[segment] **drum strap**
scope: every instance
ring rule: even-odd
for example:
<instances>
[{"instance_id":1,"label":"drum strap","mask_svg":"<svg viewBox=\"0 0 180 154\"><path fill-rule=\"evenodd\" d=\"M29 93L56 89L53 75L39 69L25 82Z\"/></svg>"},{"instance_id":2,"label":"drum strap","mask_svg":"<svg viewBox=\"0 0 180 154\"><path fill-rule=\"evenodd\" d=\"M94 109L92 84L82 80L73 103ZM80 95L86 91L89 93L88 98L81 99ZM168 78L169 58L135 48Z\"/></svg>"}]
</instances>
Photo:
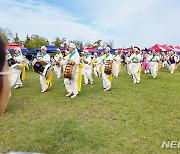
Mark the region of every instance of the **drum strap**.
<instances>
[{"instance_id":1,"label":"drum strap","mask_svg":"<svg viewBox=\"0 0 180 154\"><path fill-rule=\"evenodd\" d=\"M110 56L109 52L108 54L105 54L103 59L102 60L103 63L107 61L105 60Z\"/></svg>"},{"instance_id":2,"label":"drum strap","mask_svg":"<svg viewBox=\"0 0 180 154\"><path fill-rule=\"evenodd\" d=\"M69 55L68 60L69 62L72 57L76 52L77 51L74 51Z\"/></svg>"},{"instance_id":3,"label":"drum strap","mask_svg":"<svg viewBox=\"0 0 180 154\"><path fill-rule=\"evenodd\" d=\"M152 61L156 61L157 60L157 56L153 55L153 57L149 60Z\"/></svg>"}]
</instances>

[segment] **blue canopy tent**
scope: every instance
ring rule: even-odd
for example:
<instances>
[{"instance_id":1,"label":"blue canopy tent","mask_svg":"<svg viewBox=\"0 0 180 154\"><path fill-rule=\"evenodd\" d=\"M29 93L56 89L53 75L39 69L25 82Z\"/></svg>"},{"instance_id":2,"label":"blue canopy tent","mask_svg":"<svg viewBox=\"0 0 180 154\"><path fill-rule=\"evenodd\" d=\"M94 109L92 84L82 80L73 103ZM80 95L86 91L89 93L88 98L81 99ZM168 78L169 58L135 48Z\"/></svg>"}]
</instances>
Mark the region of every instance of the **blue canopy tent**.
<instances>
[{"instance_id":1,"label":"blue canopy tent","mask_svg":"<svg viewBox=\"0 0 180 154\"><path fill-rule=\"evenodd\" d=\"M55 53L57 48L53 45L47 45L46 48L47 48L47 52L50 53ZM40 51L41 49L42 48L39 48L35 49L35 51Z\"/></svg>"},{"instance_id":2,"label":"blue canopy tent","mask_svg":"<svg viewBox=\"0 0 180 154\"><path fill-rule=\"evenodd\" d=\"M30 50L27 49L21 49L22 53L26 53ZM9 49L7 50L11 53L14 52L14 49Z\"/></svg>"}]
</instances>

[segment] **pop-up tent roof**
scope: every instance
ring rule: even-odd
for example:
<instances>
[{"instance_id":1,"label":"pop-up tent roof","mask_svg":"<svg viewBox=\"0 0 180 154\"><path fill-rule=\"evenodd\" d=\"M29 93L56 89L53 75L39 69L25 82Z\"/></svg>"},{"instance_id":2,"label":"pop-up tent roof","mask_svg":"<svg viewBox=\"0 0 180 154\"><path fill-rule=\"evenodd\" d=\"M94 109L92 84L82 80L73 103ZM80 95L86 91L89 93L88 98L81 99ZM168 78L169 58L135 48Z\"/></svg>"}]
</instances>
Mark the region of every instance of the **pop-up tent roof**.
<instances>
[{"instance_id":1,"label":"pop-up tent roof","mask_svg":"<svg viewBox=\"0 0 180 154\"><path fill-rule=\"evenodd\" d=\"M179 46L174 47L180 51L180 46Z\"/></svg>"},{"instance_id":2,"label":"pop-up tent roof","mask_svg":"<svg viewBox=\"0 0 180 154\"><path fill-rule=\"evenodd\" d=\"M13 52L15 47L19 47L23 53L29 52L28 51L28 49L20 45L15 43L10 43L12 44L8 44L6 47L7 50L11 52Z\"/></svg>"},{"instance_id":3,"label":"pop-up tent roof","mask_svg":"<svg viewBox=\"0 0 180 154\"><path fill-rule=\"evenodd\" d=\"M158 45L165 49L165 51L174 51L174 50L166 45ZM164 51L163 49L162 51Z\"/></svg>"},{"instance_id":4,"label":"pop-up tent roof","mask_svg":"<svg viewBox=\"0 0 180 154\"><path fill-rule=\"evenodd\" d=\"M170 45L172 46L168 46L174 50L172 51L178 52L176 51L180 51L180 49L178 49L174 46Z\"/></svg>"},{"instance_id":5,"label":"pop-up tent roof","mask_svg":"<svg viewBox=\"0 0 180 154\"><path fill-rule=\"evenodd\" d=\"M148 49L152 51L153 50L159 51L159 52L163 50L164 49L157 44L156 44L150 48Z\"/></svg>"},{"instance_id":6,"label":"pop-up tent roof","mask_svg":"<svg viewBox=\"0 0 180 154\"><path fill-rule=\"evenodd\" d=\"M52 53L56 52L56 48L57 49L54 45L48 45L46 46L47 50L48 53ZM41 49L42 48L39 48L35 49L35 51L40 51Z\"/></svg>"}]
</instances>

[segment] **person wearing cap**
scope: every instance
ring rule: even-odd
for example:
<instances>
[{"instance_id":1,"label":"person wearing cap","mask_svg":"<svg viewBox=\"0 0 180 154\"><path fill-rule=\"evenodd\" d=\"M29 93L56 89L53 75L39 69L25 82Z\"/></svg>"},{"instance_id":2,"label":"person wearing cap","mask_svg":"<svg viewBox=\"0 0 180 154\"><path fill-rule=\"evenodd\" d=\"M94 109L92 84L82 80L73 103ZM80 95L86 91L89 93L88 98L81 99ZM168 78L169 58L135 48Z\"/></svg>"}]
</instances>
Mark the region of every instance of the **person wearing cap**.
<instances>
[{"instance_id":1,"label":"person wearing cap","mask_svg":"<svg viewBox=\"0 0 180 154\"><path fill-rule=\"evenodd\" d=\"M69 43L68 46L69 51L69 55L68 58L61 61L60 60L60 65L66 65L70 63L70 64L74 66L74 74L73 78L69 79L70 78L65 78L64 81L65 86L68 93L66 96L68 97L75 98L78 94L78 83L79 71L79 67L80 57L75 45L73 44L75 43Z\"/></svg>"},{"instance_id":2,"label":"person wearing cap","mask_svg":"<svg viewBox=\"0 0 180 154\"><path fill-rule=\"evenodd\" d=\"M67 50L65 50L64 55L65 56L61 59L63 60L67 60L69 56L69 51ZM65 67L66 65L63 65L62 67L63 69L63 73L65 69Z\"/></svg>"},{"instance_id":3,"label":"person wearing cap","mask_svg":"<svg viewBox=\"0 0 180 154\"><path fill-rule=\"evenodd\" d=\"M100 68L101 62L101 60L97 53L94 53L94 56L92 62L94 67L94 71L95 77L101 76Z\"/></svg>"},{"instance_id":4,"label":"person wearing cap","mask_svg":"<svg viewBox=\"0 0 180 154\"><path fill-rule=\"evenodd\" d=\"M131 73L133 78L133 82L136 83L140 83L140 79L141 67L140 60L141 62L141 54L140 56L139 52L137 48L133 48L133 53L130 58L131 58L132 64Z\"/></svg>"},{"instance_id":5,"label":"person wearing cap","mask_svg":"<svg viewBox=\"0 0 180 154\"><path fill-rule=\"evenodd\" d=\"M56 55L54 57L55 63L56 63L54 67L54 72L56 73L58 80L61 76L61 70L62 72L61 68L62 68L58 63L62 58L63 60L63 57L60 49L58 47L56 50Z\"/></svg>"},{"instance_id":6,"label":"person wearing cap","mask_svg":"<svg viewBox=\"0 0 180 154\"><path fill-rule=\"evenodd\" d=\"M157 77L158 67L158 61L160 60L159 57L159 55L158 57L155 50L153 50L152 53L151 52L147 58L148 62L149 60L149 69L151 74L154 79Z\"/></svg>"},{"instance_id":7,"label":"person wearing cap","mask_svg":"<svg viewBox=\"0 0 180 154\"><path fill-rule=\"evenodd\" d=\"M126 67L128 75L130 75L131 77L132 73L131 74L132 67L131 54L130 50L127 54L125 59Z\"/></svg>"},{"instance_id":8,"label":"person wearing cap","mask_svg":"<svg viewBox=\"0 0 180 154\"><path fill-rule=\"evenodd\" d=\"M23 87L22 80L23 80L25 75L24 76L25 71L24 58L20 48L19 47L15 47L17 48L14 48L14 59L17 63L17 65L21 66L17 68L21 71L21 74L18 79L14 87L15 89Z\"/></svg>"},{"instance_id":9,"label":"person wearing cap","mask_svg":"<svg viewBox=\"0 0 180 154\"><path fill-rule=\"evenodd\" d=\"M171 74L174 73L175 67L176 61L177 63L177 58L172 50L169 54L169 55L167 59L167 63L169 64L168 67Z\"/></svg>"},{"instance_id":10,"label":"person wearing cap","mask_svg":"<svg viewBox=\"0 0 180 154\"><path fill-rule=\"evenodd\" d=\"M110 64L113 65L113 57L111 53L110 54L110 49L109 47L105 47L104 52L105 53L102 60L102 75L103 85L104 91L108 91L110 90L112 86L111 81L112 83L112 71L111 74L109 75L104 72L105 70L105 65L106 61L109 61Z\"/></svg>"},{"instance_id":11,"label":"person wearing cap","mask_svg":"<svg viewBox=\"0 0 180 154\"><path fill-rule=\"evenodd\" d=\"M149 63L147 59L148 55L149 54L145 52L147 51L143 51L142 54L142 59L143 57L142 64L142 70L143 70L145 74L149 73Z\"/></svg>"},{"instance_id":12,"label":"person wearing cap","mask_svg":"<svg viewBox=\"0 0 180 154\"><path fill-rule=\"evenodd\" d=\"M41 57L39 57L39 61L44 62L42 63L46 64L50 63L50 56L51 55L47 54L46 50L47 50L45 46L42 46L41 49ZM42 93L47 92L48 88L48 86L46 78L44 76L40 75L40 82L42 89L41 91Z\"/></svg>"},{"instance_id":13,"label":"person wearing cap","mask_svg":"<svg viewBox=\"0 0 180 154\"><path fill-rule=\"evenodd\" d=\"M112 73L113 71L113 76L116 77L118 77L119 73L120 59L120 57L118 53L118 50L115 50L115 53L113 57L113 69Z\"/></svg>"},{"instance_id":14,"label":"person wearing cap","mask_svg":"<svg viewBox=\"0 0 180 154\"><path fill-rule=\"evenodd\" d=\"M84 77L84 85L87 85L89 81L92 86L93 82L93 81L91 73L92 73L92 69L91 62L92 62L91 57L89 54L88 50L84 50L84 55L83 59L84 65L83 69Z\"/></svg>"}]
</instances>

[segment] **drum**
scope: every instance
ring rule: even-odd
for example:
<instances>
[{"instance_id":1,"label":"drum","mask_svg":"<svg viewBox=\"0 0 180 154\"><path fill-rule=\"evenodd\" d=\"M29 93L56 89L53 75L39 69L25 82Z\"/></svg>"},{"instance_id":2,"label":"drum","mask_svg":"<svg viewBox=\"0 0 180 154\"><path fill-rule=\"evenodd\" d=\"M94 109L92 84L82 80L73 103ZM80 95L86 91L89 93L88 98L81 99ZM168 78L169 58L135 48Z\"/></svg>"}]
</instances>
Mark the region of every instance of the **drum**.
<instances>
[{"instance_id":1,"label":"drum","mask_svg":"<svg viewBox=\"0 0 180 154\"><path fill-rule=\"evenodd\" d=\"M105 64L105 68L104 72L108 75L112 74L112 64L108 59Z\"/></svg>"},{"instance_id":2,"label":"drum","mask_svg":"<svg viewBox=\"0 0 180 154\"><path fill-rule=\"evenodd\" d=\"M72 79L74 75L74 66L72 64L68 64L65 66L64 77L65 78Z\"/></svg>"},{"instance_id":3,"label":"drum","mask_svg":"<svg viewBox=\"0 0 180 154\"><path fill-rule=\"evenodd\" d=\"M10 67L15 64L16 64L16 61L12 58L11 58L7 60L8 62L9 67Z\"/></svg>"},{"instance_id":4,"label":"drum","mask_svg":"<svg viewBox=\"0 0 180 154\"><path fill-rule=\"evenodd\" d=\"M32 63L33 68L35 72L45 77L46 78L47 78L53 69L52 65L50 64L45 64L41 62L37 61L37 59L34 59Z\"/></svg>"}]
</instances>

